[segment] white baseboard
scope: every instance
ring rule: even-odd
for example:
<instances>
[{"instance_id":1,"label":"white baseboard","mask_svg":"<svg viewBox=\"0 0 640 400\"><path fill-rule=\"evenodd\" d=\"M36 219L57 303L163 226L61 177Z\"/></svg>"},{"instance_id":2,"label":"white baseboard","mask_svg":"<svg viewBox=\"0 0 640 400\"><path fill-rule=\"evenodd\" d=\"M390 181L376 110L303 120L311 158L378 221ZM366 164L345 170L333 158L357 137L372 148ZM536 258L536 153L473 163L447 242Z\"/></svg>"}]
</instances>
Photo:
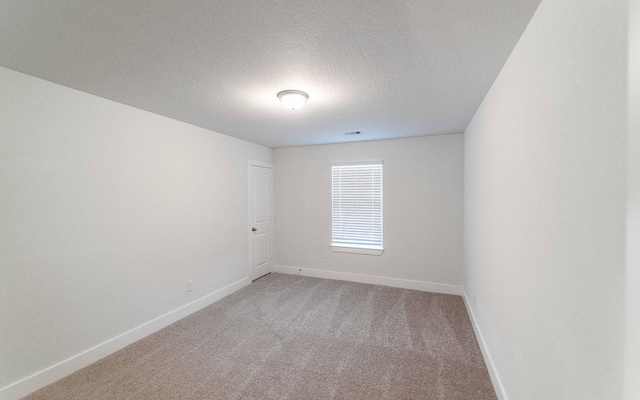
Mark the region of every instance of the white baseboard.
<instances>
[{"instance_id":1,"label":"white baseboard","mask_svg":"<svg viewBox=\"0 0 640 400\"><path fill-rule=\"evenodd\" d=\"M156 318L78 354L0 389L0 400L12 400L21 398L101 359L153 333L205 307L242 288L250 284L251 280L247 277Z\"/></svg>"},{"instance_id":2,"label":"white baseboard","mask_svg":"<svg viewBox=\"0 0 640 400\"><path fill-rule=\"evenodd\" d=\"M499 400L508 400L508 398L497 369L483 335L478 325L470 302L464 287L462 287L464 303L470 316L471 322L482 353L496 394Z\"/></svg>"},{"instance_id":3,"label":"white baseboard","mask_svg":"<svg viewBox=\"0 0 640 400\"><path fill-rule=\"evenodd\" d=\"M274 265L273 272L298 275L321 278L348 281L361 283L374 284L392 287L438 293L458 295L462 295L462 288L461 286L418 281L384 277L356 274L332 271L292 267L288 266Z\"/></svg>"}]
</instances>

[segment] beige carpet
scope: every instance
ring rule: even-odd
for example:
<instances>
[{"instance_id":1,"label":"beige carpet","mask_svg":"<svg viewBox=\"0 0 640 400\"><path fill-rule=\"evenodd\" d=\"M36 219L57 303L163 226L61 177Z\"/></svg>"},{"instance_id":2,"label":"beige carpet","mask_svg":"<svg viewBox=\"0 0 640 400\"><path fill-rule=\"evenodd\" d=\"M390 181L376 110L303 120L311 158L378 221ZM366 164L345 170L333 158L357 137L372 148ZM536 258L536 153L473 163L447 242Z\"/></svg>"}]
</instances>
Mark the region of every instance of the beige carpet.
<instances>
[{"instance_id":1,"label":"beige carpet","mask_svg":"<svg viewBox=\"0 0 640 400\"><path fill-rule=\"evenodd\" d=\"M461 297L338 281L278 274L270 274L214 304L177 322L170 326L31 395L27 399L447 399L485 400L496 398Z\"/></svg>"}]
</instances>

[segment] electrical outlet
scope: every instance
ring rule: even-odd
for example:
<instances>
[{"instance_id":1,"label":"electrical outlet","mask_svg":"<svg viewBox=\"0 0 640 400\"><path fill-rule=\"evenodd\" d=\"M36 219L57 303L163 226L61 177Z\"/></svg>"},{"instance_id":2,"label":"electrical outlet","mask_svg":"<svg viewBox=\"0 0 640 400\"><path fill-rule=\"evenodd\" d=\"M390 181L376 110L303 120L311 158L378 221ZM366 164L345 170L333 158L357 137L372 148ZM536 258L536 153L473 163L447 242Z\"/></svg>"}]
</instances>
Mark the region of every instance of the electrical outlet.
<instances>
[{"instance_id":1,"label":"electrical outlet","mask_svg":"<svg viewBox=\"0 0 640 400\"><path fill-rule=\"evenodd\" d=\"M188 281L187 282L187 292L189 292L193 290L193 288L192 281L190 280Z\"/></svg>"},{"instance_id":2,"label":"electrical outlet","mask_svg":"<svg viewBox=\"0 0 640 400\"><path fill-rule=\"evenodd\" d=\"M328 257L328 255L325 255L324 258L324 263L328 263L329 262Z\"/></svg>"}]
</instances>

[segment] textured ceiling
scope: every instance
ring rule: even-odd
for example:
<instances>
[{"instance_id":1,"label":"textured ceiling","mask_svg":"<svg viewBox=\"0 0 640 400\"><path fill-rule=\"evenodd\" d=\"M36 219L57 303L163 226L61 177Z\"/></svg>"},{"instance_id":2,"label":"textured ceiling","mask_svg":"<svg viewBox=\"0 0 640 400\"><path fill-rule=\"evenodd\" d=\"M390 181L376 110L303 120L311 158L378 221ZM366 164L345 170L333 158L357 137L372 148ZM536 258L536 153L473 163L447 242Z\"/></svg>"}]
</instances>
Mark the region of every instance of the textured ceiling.
<instances>
[{"instance_id":1,"label":"textured ceiling","mask_svg":"<svg viewBox=\"0 0 640 400\"><path fill-rule=\"evenodd\" d=\"M0 65L82 91L270 147L278 147L462 132L482 101L541 0L367 0L343 1L327 0L103 0L1 0L0 5ZM303 109L293 111L283 108L275 94L284 89L305 90L311 97ZM363 131L361 136L344 136L344 131Z\"/></svg>"}]
</instances>

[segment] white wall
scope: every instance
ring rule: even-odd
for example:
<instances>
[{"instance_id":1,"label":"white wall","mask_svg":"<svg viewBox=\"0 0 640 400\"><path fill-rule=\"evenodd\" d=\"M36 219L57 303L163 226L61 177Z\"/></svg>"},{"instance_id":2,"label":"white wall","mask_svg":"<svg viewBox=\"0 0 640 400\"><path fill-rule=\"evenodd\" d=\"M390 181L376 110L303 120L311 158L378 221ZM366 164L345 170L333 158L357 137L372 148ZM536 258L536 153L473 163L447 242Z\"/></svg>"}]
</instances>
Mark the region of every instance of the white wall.
<instances>
[{"instance_id":1,"label":"white wall","mask_svg":"<svg viewBox=\"0 0 640 400\"><path fill-rule=\"evenodd\" d=\"M628 167L627 173L628 185L627 250L626 321L627 327L626 331L625 352L626 359L625 372L625 399L630 400L640 399L640 111L640 0L630 0L629 29L629 95L628 112L629 122Z\"/></svg>"},{"instance_id":2,"label":"white wall","mask_svg":"<svg viewBox=\"0 0 640 400\"><path fill-rule=\"evenodd\" d=\"M271 162L271 149L259 146L24 75L0 67L0 252L0 388L36 373L162 315L247 277L247 158ZM186 293L186 280L193 280L194 291Z\"/></svg>"},{"instance_id":3,"label":"white wall","mask_svg":"<svg viewBox=\"0 0 640 400\"><path fill-rule=\"evenodd\" d=\"M385 284L394 284L439 291L456 291L461 284L462 230L462 175L463 139L461 134L380 141L374 141L278 149L274 150L275 176L275 265L315 270L315 276L334 277L338 275L316 272L329 271L352 275L340 275L346 279L362 280L364 276L377 276L392 279L368 281ZM383 159L384 253L380 256L352 254L332 252L329 246L331 241L331 162L362 161Z\"/></svg>"},{"instance_id":4,"label":"white wall","mask_svg":"<svg viewBox=\"0 0 640 400\"><path fill-rule=\"evenodd\" d=\"M477 294L478 304L471 307L508 399L618 399L622 397L623 362L627 140L626 121L626 1L544 0L465 133L465 171L464 288L469 298Z\"/></svg>"}]
</instances>

